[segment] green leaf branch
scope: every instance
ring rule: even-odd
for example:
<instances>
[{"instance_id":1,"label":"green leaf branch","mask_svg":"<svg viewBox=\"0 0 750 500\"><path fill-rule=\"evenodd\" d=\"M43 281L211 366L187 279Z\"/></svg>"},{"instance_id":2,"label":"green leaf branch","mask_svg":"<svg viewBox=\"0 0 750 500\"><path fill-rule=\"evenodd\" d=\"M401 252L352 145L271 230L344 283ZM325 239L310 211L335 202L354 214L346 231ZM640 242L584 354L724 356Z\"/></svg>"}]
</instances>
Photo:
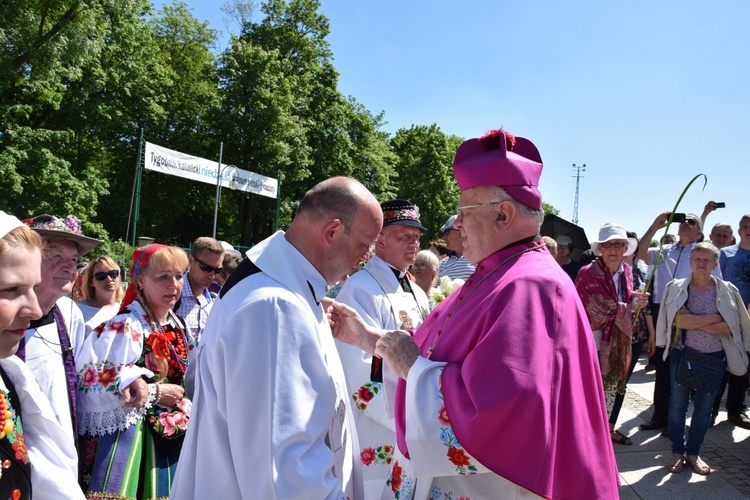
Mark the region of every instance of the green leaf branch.
<instances>
[{"instance_id":1,"label":"green leaf branch","mask_svg":"<svg viewBox=\"0 0 750 500\"><path fill-rule=\"evenodd\" d=\"M666 259L663 254L663 242L675 215L685 195L695 182L702 177L704 182L702 190L707 186L707 176L701 173L693 177L682 191L675 204L671 212L662 236L659 240L659 249L654 262L654 268L645 286L644 292L650 292L654 278L659 267L664 264ZM680 330L678 324L675 328L674 338L672 344L674 347ZM674 273L667 267L671 279L674 279ZM636 317L640 314L641 306L636 311Z\"/></svg>"}]
</instances>

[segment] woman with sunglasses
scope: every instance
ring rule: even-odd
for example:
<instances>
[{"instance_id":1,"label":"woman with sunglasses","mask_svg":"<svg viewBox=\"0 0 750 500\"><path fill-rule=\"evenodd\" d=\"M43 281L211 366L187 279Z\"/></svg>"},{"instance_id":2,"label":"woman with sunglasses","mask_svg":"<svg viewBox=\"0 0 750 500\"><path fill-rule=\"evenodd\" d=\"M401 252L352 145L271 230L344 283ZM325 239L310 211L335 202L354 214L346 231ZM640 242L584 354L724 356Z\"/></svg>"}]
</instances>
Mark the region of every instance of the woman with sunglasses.
<instances>
[{"instance_id":1,"label":"woman with sunglasses","mask_svg":"<svg viewBox=\"0 0 750 500\"><path fill-rule=\"evenodd\" d=\"M633 291L633 276L631 266L622 260L624 256L634 254L638 245L636 238L629 238L624 228L619 225L607 223L600 229L598 241L591 242L592 251L597 258L579 271L575 283L588 317L599 356L599 363L602 374L607 413L611 415L617 394L624 394L629 373L631 358L631 344L635 312L647 304L647 294ZM632 441L626 436L614 429L614 422L610 422L611 437L614 442L632 446Z\"/></svg>"},{"instance_id":2,"label":"woman with sunglasses","mask_svg":"<svg viewBox=\"0 0 750 500\"><path fill-rule=\"evenodd\" d=\"M43 316L33 287L41 281L41 253L43 244L39 235L22 224L17 218L0 211L0 465L0 498L26 499L35 498L61 498L84 499L83 494L77 483L77 458L72 436L64 431L34 376L25 363L15 355L31 321Z\"/></svg>"},{"instance_id":3,"label":"woman with sunglasses","mask_svg":"<svg viewBox=\"0 0 750 500\"><path fill-rule=\"evenodd\" d=\"M112 318L119 310L121 301L124 295L121 285L121 279L119 267L114 260L107 256L100 256L90 263L85 272L82 286L83 300L77 304L82 311L86 325L86 336L96 327Z\"/></svg>"},{"instance_id":4,"label":"woman with sunglasses","mask_svg":"<svg viewBox=\"0 0 750 500\"><path fill-rule=\"evenodd\" d=\"M156 243L135 249L130 283L118 314L92 331L76 359L78 380L78 426L82 485L89 499L137 499L167 498L189 420L191 403L184 395L184 380L188 365L189 352L196 345L183 320L177 317L172 310L182 291L188 260L184 250Z\"/></svg>"}]
</instances>

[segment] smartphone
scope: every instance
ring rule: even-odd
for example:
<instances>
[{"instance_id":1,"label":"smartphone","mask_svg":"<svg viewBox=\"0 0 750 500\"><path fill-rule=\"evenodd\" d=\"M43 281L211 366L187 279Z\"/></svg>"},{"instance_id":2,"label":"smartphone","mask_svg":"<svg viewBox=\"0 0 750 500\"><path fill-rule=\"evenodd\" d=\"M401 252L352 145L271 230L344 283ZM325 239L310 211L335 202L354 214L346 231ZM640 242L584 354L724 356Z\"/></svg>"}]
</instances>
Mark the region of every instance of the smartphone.
<instances>
[{"instance_id":1,"label":"smartphone","mask_svg":"<svg viewBox=\"0 0 750 500\"><path fill-rule=\"evenodd\" d=\"M716 208L725 208L725 202L716 202Z\"/></svg>"},{"instance_id":2,"label":"smartphone","mask_svg":"<svg viewBox=\"0 0 750 500\"><path fill-rule=\"evenodd\" d=\"M685 221L686 219L686 214L684 213L674 213L673 215L672 222L675 223L681 223Z\"/></svg>"}]
</instances>

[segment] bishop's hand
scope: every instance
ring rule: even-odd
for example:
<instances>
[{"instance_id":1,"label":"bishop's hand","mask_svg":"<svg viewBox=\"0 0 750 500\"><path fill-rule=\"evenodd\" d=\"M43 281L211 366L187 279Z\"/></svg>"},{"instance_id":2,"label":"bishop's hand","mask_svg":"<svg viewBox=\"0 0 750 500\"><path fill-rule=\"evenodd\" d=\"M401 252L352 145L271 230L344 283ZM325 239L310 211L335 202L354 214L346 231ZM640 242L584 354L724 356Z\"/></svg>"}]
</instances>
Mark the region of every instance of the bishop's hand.
<instances>
[{"instance_id":1,"label":"bishop's hand","mask_svg":"<svg viewBox=\"0 0 750 500\"><path fill-rule=\"evenodd\" d=\"M396 375L405 380L411 367L419 356L421 355L421 351L409 333L402 331L392 331L386 333L378 340L376 345L375 354L383 358Z\"/></svg>"}]
</instances>

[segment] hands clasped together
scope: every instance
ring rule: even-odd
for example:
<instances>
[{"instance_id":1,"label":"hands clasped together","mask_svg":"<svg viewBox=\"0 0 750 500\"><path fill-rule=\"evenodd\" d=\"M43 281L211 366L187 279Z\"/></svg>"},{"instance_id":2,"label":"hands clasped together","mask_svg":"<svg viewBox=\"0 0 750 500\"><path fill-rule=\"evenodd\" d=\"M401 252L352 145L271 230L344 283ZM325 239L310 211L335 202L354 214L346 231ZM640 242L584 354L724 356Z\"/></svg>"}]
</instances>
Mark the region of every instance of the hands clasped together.
<instances>
[{"instance_id":1,"label":"hands clasped together","mask_svg":"<svg viewBox=\"0 0 750 500\"><path fill-rule=\"evenodd\" d=\"M149 386L143 378L138 378L122 390L122 395L125 406L139 409L147 403L149 396ZM181 385L165 383L159 385L159 389L156 397L153 403L166 408L172 408L184 398L184 389Z\"/></svg>"}]
</instances>

